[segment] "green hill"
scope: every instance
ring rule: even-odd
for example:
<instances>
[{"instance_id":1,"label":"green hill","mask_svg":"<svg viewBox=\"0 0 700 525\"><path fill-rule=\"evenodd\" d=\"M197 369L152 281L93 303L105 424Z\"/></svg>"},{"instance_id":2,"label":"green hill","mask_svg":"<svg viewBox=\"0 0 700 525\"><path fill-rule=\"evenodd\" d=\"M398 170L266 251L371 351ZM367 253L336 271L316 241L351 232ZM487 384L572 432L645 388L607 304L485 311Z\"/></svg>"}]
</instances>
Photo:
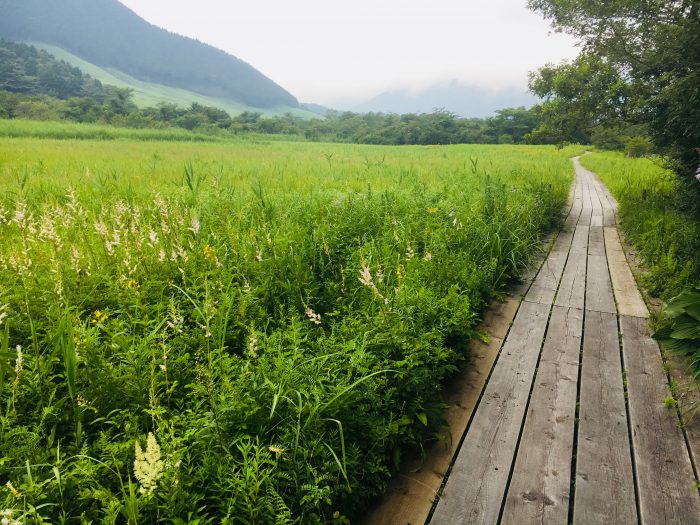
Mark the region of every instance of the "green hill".
<instances>
[{"instance_id":1,"label":"green hill","mask_svg":"<svg viewBox=\"0 0 700 525\"><path fill-rule=\"evenodd\" d=\"M196 101L193 94L208 105L214 105L235 113L251 108L262 108L274 113L300 106L295 97L245 62L225 52L198 41L168 32L147 22L116 0L0 0L0 37L15 41L38 42L58 57L76 65L80 59L83 71L106 83L135 89L137 101L143 104L164 100L179 101L184 104Z\"/></svg>"},{"instance_id":2,"label":"green hill","mask_svg":"<svg viewBox=\"0 0 700 525\"><path fill-rule=\"evenodd\" d=\"M268 108L258 108L245 105L235 101L224 98L211 97L183 89L140 80L119 71L100 67L76 56L58 47L40 42L30 42L33 46L46 51L58 59L63 60L106 85L133 89L133 101L140 107L154 106L160 102L174 103L185 108L194 102L207 106L217 107L233 115L239 114L245 111L256 111L267 116L281 115L288 112L305 118L311 118L317 116L314 112L308 111L298 107L280 106Z\"/></svg>"}]
</instances>

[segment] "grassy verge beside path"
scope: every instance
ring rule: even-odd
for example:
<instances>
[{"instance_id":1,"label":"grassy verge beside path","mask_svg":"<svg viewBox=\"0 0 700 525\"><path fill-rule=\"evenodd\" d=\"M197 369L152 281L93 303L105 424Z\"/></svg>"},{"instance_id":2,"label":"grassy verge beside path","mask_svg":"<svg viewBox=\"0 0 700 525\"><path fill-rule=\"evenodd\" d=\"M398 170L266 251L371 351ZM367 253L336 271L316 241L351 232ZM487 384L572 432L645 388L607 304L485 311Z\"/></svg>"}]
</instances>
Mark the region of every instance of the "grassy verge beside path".
<instances>
[{"instance_id":1,"label":"grassy verge beside path","mask_svg":"<svg viewBox=\"0 0 700 525\"><path fill-rule=\"evenodd\" d=\"M659 160L644 158L627 158L623 154L614 152L595 152L581 157L581 163L600 177L618 201L621 227L642 258L649 272L642 280L651 295L667 301L685 289L700 284L700 222L682 211L680 205L678 181L674 174L662 168Z\"/></svg>"}]
</instances>

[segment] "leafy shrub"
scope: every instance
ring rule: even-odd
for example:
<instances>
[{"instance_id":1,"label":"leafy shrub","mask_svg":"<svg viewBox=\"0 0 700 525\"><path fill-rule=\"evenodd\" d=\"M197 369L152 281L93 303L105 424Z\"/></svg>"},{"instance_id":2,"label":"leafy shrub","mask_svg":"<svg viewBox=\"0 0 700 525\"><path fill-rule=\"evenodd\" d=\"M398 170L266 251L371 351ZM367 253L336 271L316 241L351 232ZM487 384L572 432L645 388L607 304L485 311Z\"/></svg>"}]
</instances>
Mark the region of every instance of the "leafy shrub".
<instances>
[{"instance_id":1,"label":"leafy shrub","mask_svg":"<svg viewBox=\"0 0 700 525\"><path fill-rule=\"evenodd\" d=\"M624 152L627 156L633 158L643 157L649 155L652 151L652 142L646 137L637 136L635 137L631 137L626 140Z\"/></svg>"},{"instance_id":2,"label":"leafy shrub","mask_svg":"<svg viewBox=\"0 0 700 525\"><path fill-rule=\"evenodd\" d=\"M662 326L654 335L667 349L687 358L694 371L695 378L700 380L700 287L696 287L694 291L686 291L671 300L664 311L664 321Z\"/></svg>"}]
</instances>

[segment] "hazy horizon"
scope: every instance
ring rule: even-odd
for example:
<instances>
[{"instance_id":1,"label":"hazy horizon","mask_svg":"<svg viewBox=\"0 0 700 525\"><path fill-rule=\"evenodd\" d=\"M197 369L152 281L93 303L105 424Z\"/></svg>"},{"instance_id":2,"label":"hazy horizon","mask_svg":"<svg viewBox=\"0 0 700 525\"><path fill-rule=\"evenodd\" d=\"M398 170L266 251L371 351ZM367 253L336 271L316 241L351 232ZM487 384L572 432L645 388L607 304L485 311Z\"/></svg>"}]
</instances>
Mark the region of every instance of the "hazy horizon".
<instances>
[{"instance_id":1,"label":"hazy horizon","mask_svg":"<svg viewBox=\"0 0 700 525\"><path fill-rule=\"evenodd\" d=\"M494 92L527 90L527 73L549 62L557 62L575 57L578 51L571 36L552 34L547 22L527 9L525 0L476 0L466 5L455 0L435 0L426 12L422 6L387 0L379 4L364 0L345 5L331 5L320 0L302 0L293 4L264 0L248 5L224 5L214 0L200 0L197 4L184 0L118 0L148 21L170 31L194 38L219 48L247 62L304 102L345 109L361 105L387 92L402 91L416 93L453 82Z\"/></svg>"}]
</instances>

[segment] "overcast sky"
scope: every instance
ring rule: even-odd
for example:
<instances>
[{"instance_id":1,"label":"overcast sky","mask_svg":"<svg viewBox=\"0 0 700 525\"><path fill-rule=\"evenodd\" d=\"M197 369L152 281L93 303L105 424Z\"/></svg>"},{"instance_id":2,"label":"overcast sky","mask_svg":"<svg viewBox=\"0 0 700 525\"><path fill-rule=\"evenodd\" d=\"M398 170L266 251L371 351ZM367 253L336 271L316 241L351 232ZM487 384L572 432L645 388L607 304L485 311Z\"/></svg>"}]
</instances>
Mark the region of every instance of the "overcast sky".
<instances>
[{"instance_id":1,"label":"overcast sky","mask_svg":"<svg viewBox=\"0 0 700 525\"><path fill-rule=\"evenodd\" d=\"M418 90L433 84L456 79L465 84L499 89L519 87L526 91L527 73L546 63L575 57L577 51L570 37L551 33L548 23L526 8L526 0L433 0L420 2L407 0L250 0L243 2L218 0L119 0L153 24L218 47L246 61L288 90L300 100L333 106L351 101L361 101L386 90L408 88Z\"/></svg>"}]
</instances>

